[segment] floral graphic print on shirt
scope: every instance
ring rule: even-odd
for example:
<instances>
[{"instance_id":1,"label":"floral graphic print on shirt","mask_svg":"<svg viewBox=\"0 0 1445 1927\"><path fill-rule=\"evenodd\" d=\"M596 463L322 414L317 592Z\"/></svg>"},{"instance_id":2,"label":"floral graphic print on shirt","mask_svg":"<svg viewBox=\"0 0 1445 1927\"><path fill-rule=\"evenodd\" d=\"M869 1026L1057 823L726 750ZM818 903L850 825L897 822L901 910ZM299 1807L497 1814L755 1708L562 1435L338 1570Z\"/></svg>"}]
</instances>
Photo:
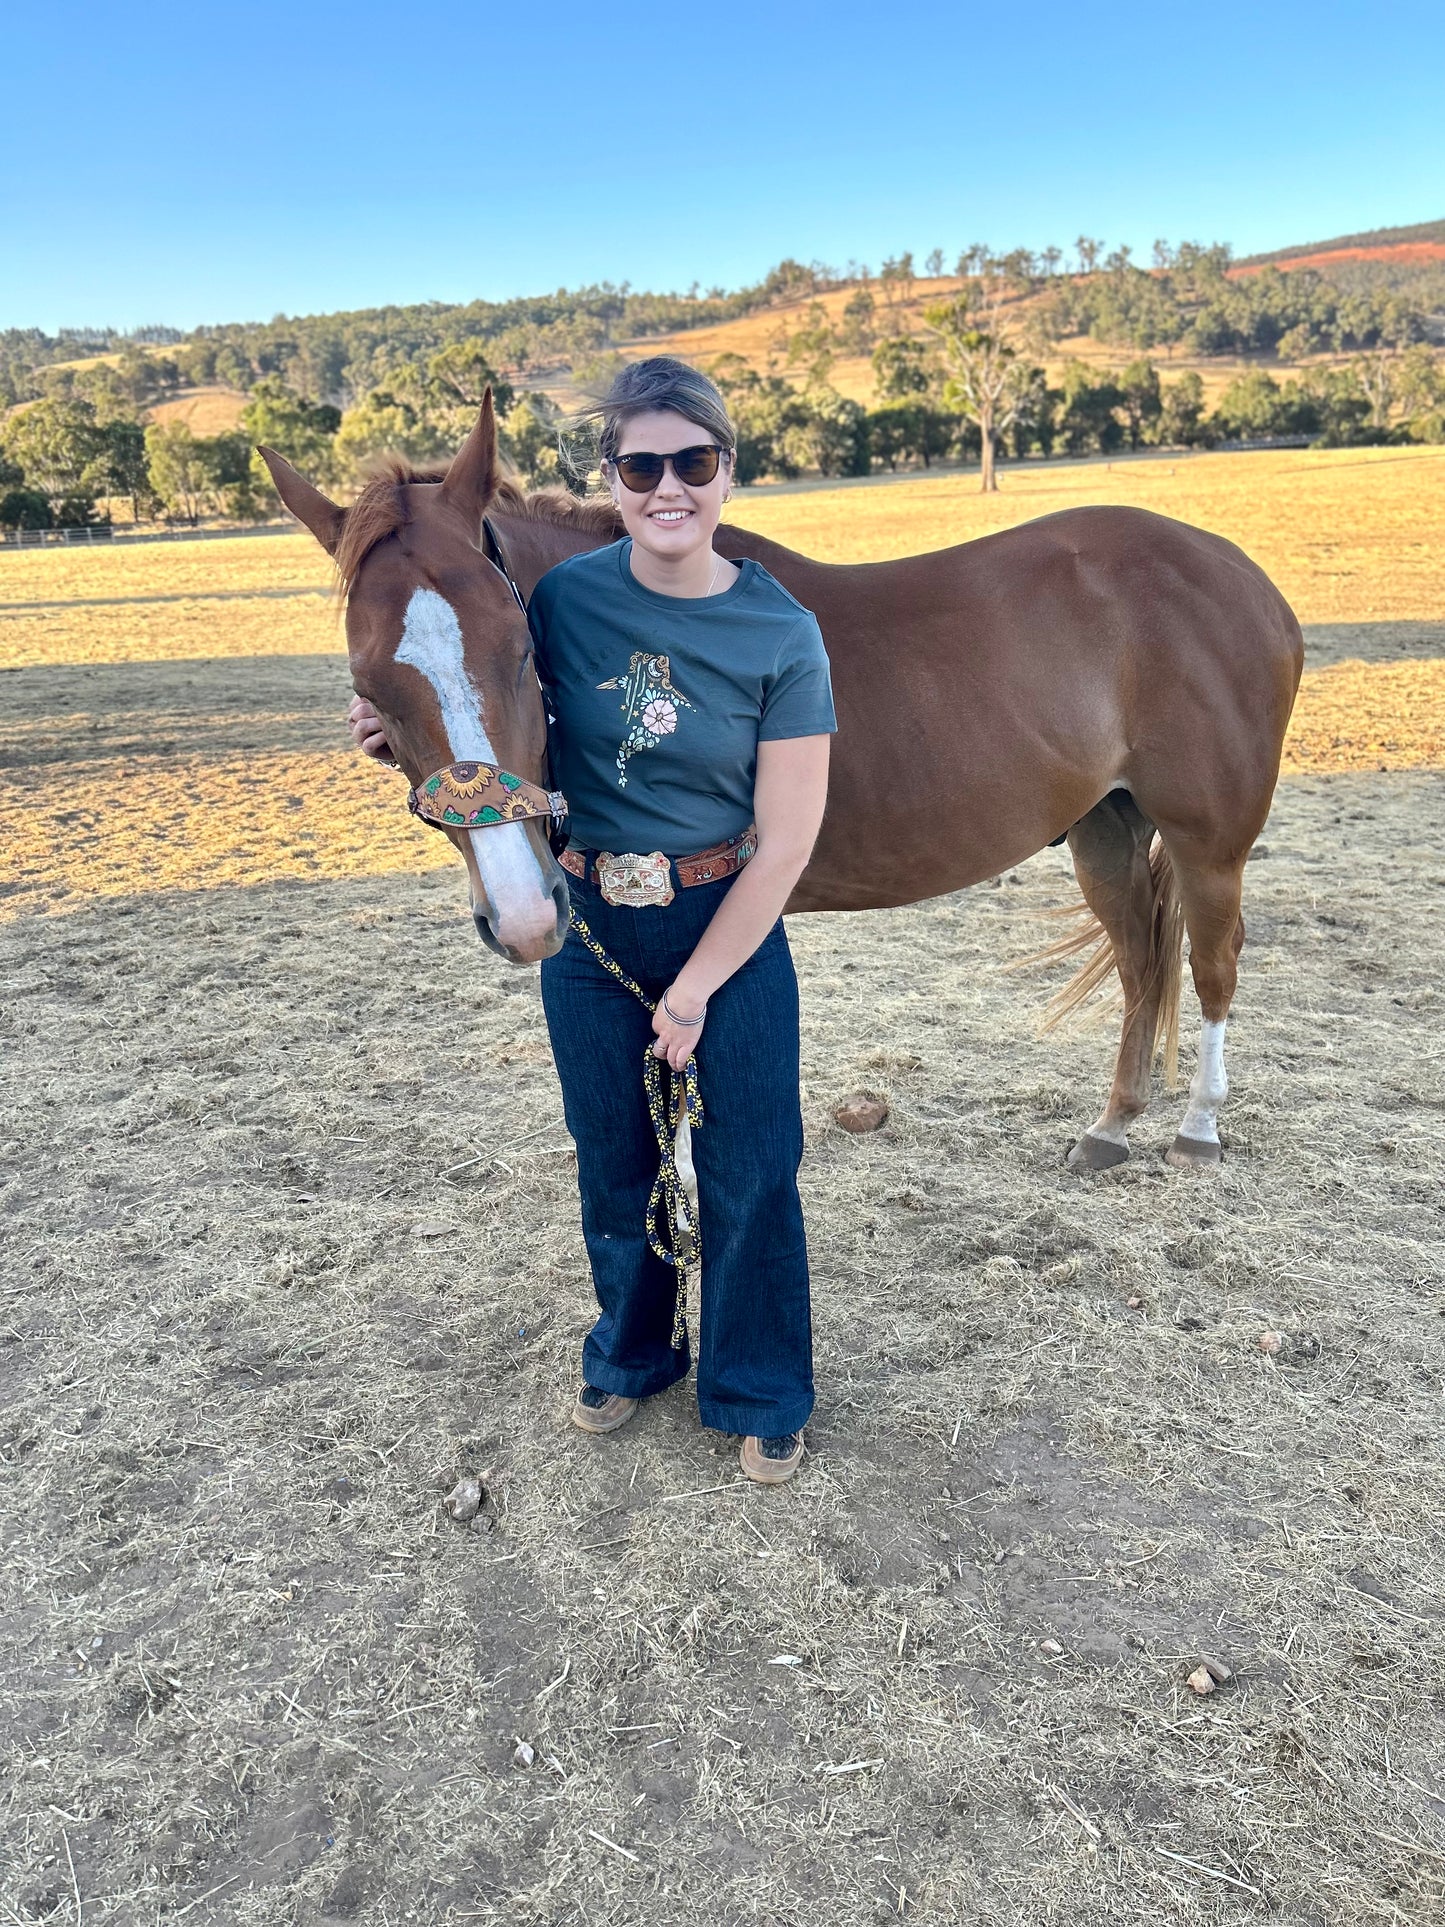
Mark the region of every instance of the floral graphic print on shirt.
<instances>
[{"instance_id":1,"label":"floral graphic print on shirt","mask_svg":"<svg viewBox=\"0 0 1445 1927\"><path fill-rule=\"evenodd\" d=\"M599 690L621 689L627 732L617 751L618 786L626 788L630 758L640 750L653 747L677 730L680 709L696 707L672 685L669 656L634 651L626 674L595 685Z\"/></svg>"}]
</instances>

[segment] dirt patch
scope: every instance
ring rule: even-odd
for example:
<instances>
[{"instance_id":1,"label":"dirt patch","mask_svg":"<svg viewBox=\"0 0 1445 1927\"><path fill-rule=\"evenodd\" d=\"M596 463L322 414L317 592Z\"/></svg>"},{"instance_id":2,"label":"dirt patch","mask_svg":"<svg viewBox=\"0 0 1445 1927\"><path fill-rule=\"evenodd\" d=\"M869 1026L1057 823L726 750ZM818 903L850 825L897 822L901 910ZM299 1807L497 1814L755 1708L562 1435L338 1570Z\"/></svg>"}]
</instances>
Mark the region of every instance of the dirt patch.
<instances>
[{"instance_id":1,"label":"dirt patch","mask_svg":"<svg viewBox=\"0 0 1445 1927\"><path fill-rule=\"evenodd\" d=\"M24 1750L3 1825L17 1918L74 1917L99 1920L364 1921L1020 1922L1437 1920L1445 1901L1439 1387L1445 1368L1438 923L1445 779L1421 775L1289 782L1250 869L1222 1177L1185 1181L1161 1163L1183 1099L1165 1096L1136 1134L1137 1162L1089 1181L1061 1164L1106 1087L1113 1032L1039 1039L1040 984L999 967L1037 944L1068 885L1060 851L971 894L903 911L794 921L805 999L806 1198L816 1277L820 1402L804 1477L776 1494L737 1485L734 1447L698 1427L690 1387L677 1388L614 1440L584 1440L564 1423L591 1308L568 1149L532 974L505 972L475 942L456 871L122 895L3 926L3 1017L14 1090L4 1189L5 1730ZM837 1098L863 1086L888 1097L889 1123L862 1139L831 1125ZM488 1484L479 1531L451 1524L439 1500L463 1469ZM1236 1675L1206 1702L1182 1683L1206 1652Z\"/></svg>"},{"instance_id":2,"label":"dirt patch","mask_svg":"<svg viewBox=\"0 0 1445 1927\"><path fill-rule=\"evenodd\" d=\"M1282 767L1285 774L1358 770L1445 769L1445 660L1410 660L1387 663L1345 661L1327 669L1305 671L1284 748Z\"/></svg>"}]
</instances>

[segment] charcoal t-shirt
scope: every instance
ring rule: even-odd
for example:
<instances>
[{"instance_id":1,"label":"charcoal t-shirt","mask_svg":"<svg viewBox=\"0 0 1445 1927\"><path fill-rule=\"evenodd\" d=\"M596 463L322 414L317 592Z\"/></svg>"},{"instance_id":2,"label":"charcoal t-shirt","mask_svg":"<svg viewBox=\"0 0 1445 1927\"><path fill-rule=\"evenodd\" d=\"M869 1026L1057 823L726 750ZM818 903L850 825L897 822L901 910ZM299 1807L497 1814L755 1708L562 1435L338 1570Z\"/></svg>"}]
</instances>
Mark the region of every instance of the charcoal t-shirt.
<instances>
[{"instance_id":1,"label":"charcoal t-shirt","mask_svg":"<svg viewBox=\"0 0 1445 1927\"><path fill-rule=\"evenodd\" d=\"M736 582L719 594L698 598L671 597L643 587L630 572L631 540L624 540L555 565L537 584L528 607L539 669L555 718L550 744L553 781L569 799L572 839L590 849L691 855L734 836L752 822L757 743L833 732L836 728L828 661L817 621L757 561L742 560Z\"/></svg>"}]
</instances>

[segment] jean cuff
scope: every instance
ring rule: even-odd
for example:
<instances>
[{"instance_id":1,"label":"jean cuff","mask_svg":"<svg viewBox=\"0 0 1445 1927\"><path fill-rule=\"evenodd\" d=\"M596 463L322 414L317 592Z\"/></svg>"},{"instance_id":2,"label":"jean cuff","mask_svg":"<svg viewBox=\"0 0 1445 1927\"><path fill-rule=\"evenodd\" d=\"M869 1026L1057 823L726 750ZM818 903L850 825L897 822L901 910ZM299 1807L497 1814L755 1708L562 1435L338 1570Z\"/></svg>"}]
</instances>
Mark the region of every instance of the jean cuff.
<instances>
[{"instance_id":1,"label":"jean cuff","mask_svg":"<svg viewBox=\"0 0 1445 1927\"><path fill-rule=\"evenodd\" d=\"M637 1399L655 1396L667 1390L687 1376L692 1367L691 1356L685 1351L673 1353L669 1366L651 1372L629 1371L612 1366L604 1360L590 1357L588 1350L584 1345L582 1366L584 1382L608 1394Z\"/></svg>"},{"instance_id":2,"label":"jean cuff","mask_svg":"<svg viewBox=\"0 0 1445 1927\"><path fill-rule=\"evenodd\" d=\"M814 1408L814 1397L810 1394L792 1403L779 1406L770 1411L742 1405L726 1405L699 1397L699 1414L702 1424L707 1428L734 1435L761 1437L784 1437L804 1430Z\"/></svg>"}]
</instances>

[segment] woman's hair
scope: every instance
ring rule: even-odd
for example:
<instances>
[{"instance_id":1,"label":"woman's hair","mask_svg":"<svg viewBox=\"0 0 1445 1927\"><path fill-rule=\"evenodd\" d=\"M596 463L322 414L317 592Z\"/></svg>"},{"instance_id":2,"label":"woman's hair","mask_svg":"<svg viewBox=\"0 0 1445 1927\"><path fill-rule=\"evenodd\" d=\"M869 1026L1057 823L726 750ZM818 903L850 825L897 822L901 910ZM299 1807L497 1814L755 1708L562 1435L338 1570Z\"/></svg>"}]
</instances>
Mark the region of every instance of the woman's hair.
<instances>
[{"instance_id":1,"label":"woman's hair","mask_svg":"<svg viewBox=\"0 0 1445 1927\"><path fill-rule=\"evenodd\" d=\"M623 429L632 416L656 410L671 410L697 425L731 456L736 448L736 432L719 390L709 378L674 356L658 355L624 366L590 414L599 427L599 455L604 462L615 458Z\"/></svg>"}]
</instances>

